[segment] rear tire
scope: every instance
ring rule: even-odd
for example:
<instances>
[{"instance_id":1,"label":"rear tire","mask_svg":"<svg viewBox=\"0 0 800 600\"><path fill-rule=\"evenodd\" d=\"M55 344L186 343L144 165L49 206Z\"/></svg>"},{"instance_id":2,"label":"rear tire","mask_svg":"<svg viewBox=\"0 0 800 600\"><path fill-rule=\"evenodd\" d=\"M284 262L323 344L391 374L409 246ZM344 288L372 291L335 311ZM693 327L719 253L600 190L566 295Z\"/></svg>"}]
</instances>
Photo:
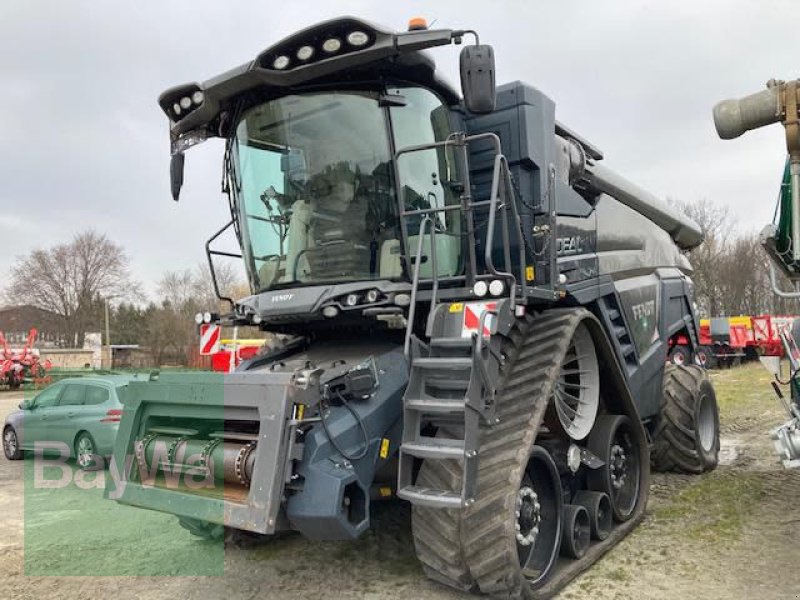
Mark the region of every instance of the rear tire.
<instances>
[{"instance_id":1,"label":"rear tire","mask_svg":"<svg viewBox=\"0 0 800 600\"><path fill-rule=\"evenodd\" d=\"M691 363L691 351L688 347L681 345L675 345L669 353L669 361L676 365L685 365Z\"/></svg>"},{"instance_id":2,"label":"rear tire","mask_svg":"<svg viewBox=\"0 0 800 600\"><path fill-rule=\"evenodd\" d=\"M697 474L717 468L720 445L719 432L719 413L714 390L704 371L695 365L684 366L666 365L664 376L664 388L661 415L654 434L653 467L660 471L673 471Z\"/></svg>"},{"instance_id":3,"label":"rear tire","mask_svg":"<svg viewBox=\"0 0 800 600\"><path fill-rule=\"evenodd\" d=\"M83 431L76 438L74 447L76 464L84 471L94 471L103 468L103 459L96 453L97 447L91 435L87 432Z\"/></svg>"},{"instance_id":4,"label":"rear tire","mask_svg":"<svg viewBox=\"0 0 800 600\"><path fill-rule=\"evenodd\" d=\"M15 430L11 425L4 427L3 436L3 446L5 457L9 460L21 460L23 457L23 452L20 447L18 438Z\"/></svg>"}]
</instances>

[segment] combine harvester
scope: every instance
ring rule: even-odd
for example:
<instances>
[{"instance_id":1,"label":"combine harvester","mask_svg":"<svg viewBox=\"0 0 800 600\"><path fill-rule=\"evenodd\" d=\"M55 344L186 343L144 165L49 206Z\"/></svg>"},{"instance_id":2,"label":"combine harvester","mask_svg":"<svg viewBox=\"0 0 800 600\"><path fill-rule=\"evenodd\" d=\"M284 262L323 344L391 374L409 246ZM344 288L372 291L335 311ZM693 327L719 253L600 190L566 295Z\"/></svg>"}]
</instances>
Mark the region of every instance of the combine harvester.
<instances>
[{"instance_id":1,"label":"combine harvester","mask_svg":"<svg viewBox=\"0 0 800 600\"><path fill-rule=\"evenodd\" d=\"M778 197L777 222L766 226L761 235L761 241L770 259L770 274L773 290L778 295L785 298L800 299L800 80L782 81L773 79L768 82L765 90L740 99L723 100L714 107L713 114L716 129L722 139L734 139L748 131L779 122L784 126L788 156ZM789 377L783 378L780 357L764 357L761 362L776 376L772 384L777 396L787 411L789 420L771 433L777 452L787 468L800 468L800 351L797 344L800 339L800 320L794 320L793 326L778 327L778 332L790 364ZM781 272L791 283L793 290L784 290L778 285L777 271ZM781 386L788 386L789 398L785 397Z\"/></svg>"},{"instance_id":2,"label":"combine harvester","mask_svg":"<svg viewBox=\"0 0 800 600\"><path fill-rule=\"evenodd\" d=\"M233 219L206 246L211 261L214 241L229 228L237 235L253 292L217 320L226 326L252 326L283 335L283 342L241 363L233 374L164 373L150 382L132 383L113 457L126 483L120 502L176 514L184 528L205 538L222 535L225 526L267 536L290 529L313 539L353 539L370 528L370 501L394 495L413 504L412 530L417 555L429 577L453 587L505 597L547 597L599 558L642 520L648 496L651 467L701 473L717 466L719 429L715 392L700 367L665 364L671 339L681 334L698 343L689 264L683 252L700 244L703 236L694 222L605 166L602 151L557 121L555 102L530 85L515 81L496 88L494 53L472 30L430 29L416 19L407 32L394 32L347 16L312 26L270 46L255 59L203 83L182 84L163 93L158 102L170 121L172 195L179 198L186 149L211 137L225 139L224 186ZM443 80L425 49L463 43L475 39L460 52L461 94ZM203 489L165 479L177 473L205 478Z\"/></svg>"},{"instance_id":3,"label":"combine harvester","mask_svg":"<svg viewBox=\"0 0 800 600\"><path fill-rule=\"evenodd\" d=\"M33 327L29 332L24 348L14 349L10 348L2 332L0 332L0 347L2 347L2 354L0 354L0 386L5 386L12 390L18 389L25 383L34 383L39 384L48 382L47 371L52 367L49 360L42 362L38 350L33 347L38 331Z\"/></svg>"}]
</instances>

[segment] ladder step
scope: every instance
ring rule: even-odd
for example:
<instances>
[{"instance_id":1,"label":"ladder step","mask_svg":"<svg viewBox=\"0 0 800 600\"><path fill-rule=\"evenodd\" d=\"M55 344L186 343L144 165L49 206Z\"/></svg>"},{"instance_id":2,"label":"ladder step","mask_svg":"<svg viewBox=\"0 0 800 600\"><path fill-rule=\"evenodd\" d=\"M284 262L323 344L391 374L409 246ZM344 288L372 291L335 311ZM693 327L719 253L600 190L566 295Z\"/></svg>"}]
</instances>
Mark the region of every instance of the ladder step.
<instances>
[{"instance_id":1,"label":"ladder step","mask_svg":"<svg viewBox=\"0 0 800 600\"><path fill-rule=\"evenodd\" d=\"M611 321L615 321L621 317L619 316L621 316L619 311L615 309L610 309L608 313L609 317Z\"/></svg>"},{"instance_id":2,"label":"ladder step","mask_svg":"<svg viewBox=\"0 0 800 600\"><path fill-rule=\"evenodd\" d=\"M430 343L430 347L449 348L471 348L473 344L472 338L468 337L447 337L445 338L431 338Z\"/></svg>"},{"instance_id":3,"label":"ladder step","mask_svg":"<svg viewBox=\"0 0 800 600\"><path fill-rule=\"evenodd\" d=\"M621 326L615 326L614 329L615 334L618 339L620 339L627 336L627 331L625 327Z\"/></svg>"},{"instance_id":4,"label":"ladder step","mask_svg":"<svg viewBox=\"0 0 800 600\"><path fill-rule=\"evenodd\" d=\"M452 413L463 412L465 408L465 398L448 399L446 398L437 398L435 399L405 399L405 406L406 408L425 413Z\"/></svg>"},{"instance_id":5,"label":"ladder step","mask_svg":"<svg viewBox=\"0 0 800 600\"><path fill-rule=\"evenodd\" d=\"M412 366L425 369L460 370L470 370L473 365L473 360L471 357L463 358L441 357L433 358L417 358L412 361Z\"/></svg>"},{"instance_id":6,"label":"ladder step","mask_svg":"<svg viewBox=\"0 0 800 600\"><path fill-rule=\"evenodd\" d=\"M424 438L411 442L407 442L402 444L400 449L402 453L425 459L463 459L465 454L464 441L441 438Z\"/></svg>"},{"instance_id":7,"label":"ladder step","mask_svg":"<svg viewBox=\"0 0 800 600\"><path fill-rule=\"evenodd\" d=\"M634 346L631 344L626 344L621 346L621 351L622 349L623 356L627 357L633 355L635 352Z\"/></svg>"},{"instance_id":8,"label":"ladder step","mask_svg":"<svg viewBox=\"0 0 800 600\"><path fill-rule=\"evenodd\" d=\"M410 502L415 505L429 506L435 508L460 508L462 505L462 500L459 493L447 491L437 490L411 485L397 491L397 496Z\"/></svg>"},{"instance_id":9,"label":"ladder step","mask_svg":"<svg viewBox=\"0 0 800 600\"><path fill-rule=\"evenodd\" d=\"M470 381L466 379L448 378L425 377L424 381L425 385L442 390L457 391L462 391L466 392L469 386Z\"/></svg>"}]
</instances>

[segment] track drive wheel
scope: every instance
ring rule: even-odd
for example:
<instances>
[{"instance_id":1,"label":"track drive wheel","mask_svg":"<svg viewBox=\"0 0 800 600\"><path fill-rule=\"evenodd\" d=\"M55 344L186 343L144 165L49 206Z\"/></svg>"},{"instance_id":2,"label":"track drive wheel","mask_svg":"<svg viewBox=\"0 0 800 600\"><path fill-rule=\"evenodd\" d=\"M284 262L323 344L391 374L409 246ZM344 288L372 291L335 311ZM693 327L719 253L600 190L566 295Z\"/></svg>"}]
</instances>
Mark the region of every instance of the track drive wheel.
<instances>
[{"instance_id":1,"label":"track drive wheel","mask_svg":"<svg viewBox=\"0 0 800 600\"><path fill-rule=\"evenodd\" d=\"M611 501L611 509L615 522L625 522L633 516L638 501L644 466L641 460L641 449L639 440L628 417L621 415L601 415L597 420L587 444L588 449L605 463L602 467L588 471L588 484L591 489L607 494Z\"/></svg>"},{"instance_id":2,"label":"track drive wheel","mask_svg":"<svg viewBox=\"0 0 800 600\"><path fill-rule=\"evenodd\" d=\"M501 351L504 358L495 400L497 424L481 424L477 496L474 503L462 510L462 542L467 565L481 592L499 597L534 598L537 590L546 584L555 571L556 558L560 548L563 517L562 494L551 496L553 490L560 490L560 479L552 458L543 448L535 445L536 436L549 405L553 401L564 362L576 332L591 315L583 309L558 309L544 312L519 323L510 333Z\"/></svg>"},{"instance_id":3,"label":"track drive wheel","mask_svg":"<svg viewBox=\"0 0 800 600\"><path fill-rule=\"evenodd\" d=\"M674 471L697 474L714 469L717 465L720 446L719 429L719 413L714 390L704 370L694 365L682 366L666 365L664 373L664 383L661 415L654 434L653 467L659 471Z\"/></svg>"}]
</instances>

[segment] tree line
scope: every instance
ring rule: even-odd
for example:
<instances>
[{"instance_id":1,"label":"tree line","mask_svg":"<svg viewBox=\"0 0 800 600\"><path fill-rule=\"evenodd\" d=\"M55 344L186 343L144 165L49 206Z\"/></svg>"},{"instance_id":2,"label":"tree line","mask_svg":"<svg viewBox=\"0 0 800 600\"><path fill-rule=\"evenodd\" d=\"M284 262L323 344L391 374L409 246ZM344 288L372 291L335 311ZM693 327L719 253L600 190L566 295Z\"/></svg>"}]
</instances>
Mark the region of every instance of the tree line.
<instances>
[{"instance_id":1,"label":"tree line","mask_svg":"<svg viewBox=\"0 0 800 600\"><path fill-rule=\"evenodd\" d=\"M198 345L194 315L199 312L222 309L213 289L208 264L200 263L197 268L164 272L156 286L156 297L148 299L142 290L142 285L132 277L129 258L123 247L103 234L90 230L75 235L71 241L45 249L36 249L15 261L1 299L8 305L31 305L57 315L62 325L62 338L66 347L83 347L85 332L105 330L104 308L109 305L111 342L115 344L131 344L149 348L157 364L185 358L186 349ZM769 278L769 261L754 232L742 232L730 216L725 206L708 201L674 204L697 222L706 237L704 243L690 252L698 313L701 317L718 316L800 313L797 301L783 299L773 293ZM222 263L215 268L221 293L234 297L246 296L248 289L231 263ZM790 287L787 281L780 280L785 290Z\"/></svg>"},{"instance_id":2,"label":"tree line","mask_svg":"<svg viewBox=\"0 0 800 600\"><path fill-rule=\"evenodd\" d=\"M105 311L108 304L110 340L113 344L138 345L149 349L156 364L168 362L185 362L188 348L197 347L197 333L194 315L199 312L220 310L219 301L214 292L208 265L200 262L194 269L165 271L157 283L155 298L148 298L142 290L143 285L132 277L129 258L124 248L103 234L90 230L76 234L70 242L59 244L47 249L37 249L17 259L10 270L8 283L1 296L3 303L12 306L30 305L55 314L61 324L60 337L65 348L83 348L87 332L105 332ZM221 263L215 269L220 291L224 294L240 297L248 292L232 264Z\"/></svg>"}]
</instances>

